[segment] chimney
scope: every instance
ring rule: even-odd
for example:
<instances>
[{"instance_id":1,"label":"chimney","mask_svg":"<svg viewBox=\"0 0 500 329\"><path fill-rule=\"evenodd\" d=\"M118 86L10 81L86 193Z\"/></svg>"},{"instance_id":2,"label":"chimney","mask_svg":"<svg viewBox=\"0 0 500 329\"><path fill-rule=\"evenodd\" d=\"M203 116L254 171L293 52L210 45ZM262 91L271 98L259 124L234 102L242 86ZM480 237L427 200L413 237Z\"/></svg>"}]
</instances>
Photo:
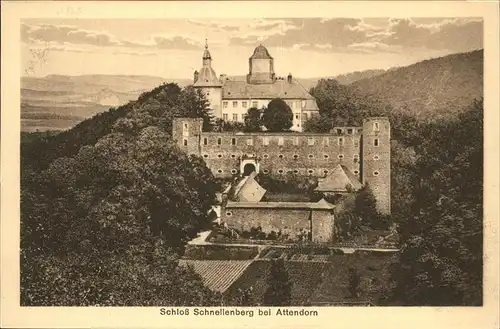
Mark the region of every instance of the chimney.
<instances>
[{"instance_id":1,"label":"chimney","mask_svg":"<svg viewBox=\"0 0 500 329\"><path fill-rule=\"evenodd\" d=\"M292 75L290 72L287 78L287 82L289 83L292 83Z\"/></svg>"},{"instance_id":2,"label":"chimney","mask_svg":"<svg viewBox=\"0 0 500 329\"><path fill-rule=\"evenodd\" d=\"M196 83L199 77L199 75L198 71L195 70L194 75L194 83Z\"/></svg>"}]
</instances>

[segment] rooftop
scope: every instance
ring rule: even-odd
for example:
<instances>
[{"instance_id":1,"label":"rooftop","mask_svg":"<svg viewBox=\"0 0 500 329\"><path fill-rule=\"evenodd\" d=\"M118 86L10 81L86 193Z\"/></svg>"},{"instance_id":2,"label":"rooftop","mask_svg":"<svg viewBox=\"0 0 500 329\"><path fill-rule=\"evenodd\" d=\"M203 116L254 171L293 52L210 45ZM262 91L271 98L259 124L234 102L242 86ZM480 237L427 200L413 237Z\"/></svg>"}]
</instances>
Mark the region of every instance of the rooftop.
<instances>
[{"instance_id":1,"label":"rooftop","mask_svg":"<svg viewBox=\"0 0 500 329\"><path fill-rule=\"evenodd\" d=\"M308 202L233 202L229 201L226 205L226 208L246 208L248 209L262 208L285 209L295 209L318 210L332 210L336 207L326 201L326 200L322 199L316 203Z\"/></svg>"}]
</instances>

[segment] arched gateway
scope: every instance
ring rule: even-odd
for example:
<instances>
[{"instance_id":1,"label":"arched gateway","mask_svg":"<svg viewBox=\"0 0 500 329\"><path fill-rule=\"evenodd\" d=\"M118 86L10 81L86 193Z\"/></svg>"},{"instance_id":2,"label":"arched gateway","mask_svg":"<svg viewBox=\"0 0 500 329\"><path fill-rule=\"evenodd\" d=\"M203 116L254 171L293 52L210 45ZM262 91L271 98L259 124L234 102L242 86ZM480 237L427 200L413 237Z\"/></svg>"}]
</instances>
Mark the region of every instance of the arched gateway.
<instances>
[{"instance_id":1,"label":"arched gateway","mask_svg":"<svg viewBox=\"0 0 500 329\"><path fill-rule=\"evenodd\" d=\"M245 155L240 158L240 171L241 175L246 176L250 175L253 172L259 173L260 166L259 162L259 158L256 157L252 155Z\"/></svg>"}]
</instances>

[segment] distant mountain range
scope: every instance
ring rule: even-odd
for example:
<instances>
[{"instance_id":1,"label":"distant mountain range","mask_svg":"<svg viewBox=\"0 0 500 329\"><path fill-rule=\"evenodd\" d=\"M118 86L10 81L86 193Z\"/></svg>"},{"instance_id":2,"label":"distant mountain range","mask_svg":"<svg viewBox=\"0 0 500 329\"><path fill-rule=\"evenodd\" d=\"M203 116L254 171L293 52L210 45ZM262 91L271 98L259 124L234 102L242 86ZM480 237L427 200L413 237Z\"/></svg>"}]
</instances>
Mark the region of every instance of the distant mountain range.
<instances>
[{"instance_id":1,"label":"distant mountain range","mask_svg":"<svg viewBox=\"0 0 500 329\"><path fill-rule=\"evenodd\" d=\"M384 70L370 70L350 73L327 78L332 78L363 93L377 98L397 108L423 119L443 117L455 112L483 94L483 50L473 52L452 55L420 62L409 66ZM77 123L96 114L136 99L142 93L167 82L174 82L182 86L191 85L192 79L168 79L150 76L114 75L84 75L78 76L50 75L42 78L21 77L21 115L23 131L63 130L72 127ZM296 78L307 90L315 86L320 78Z\"/></svg>"}]
</instances>

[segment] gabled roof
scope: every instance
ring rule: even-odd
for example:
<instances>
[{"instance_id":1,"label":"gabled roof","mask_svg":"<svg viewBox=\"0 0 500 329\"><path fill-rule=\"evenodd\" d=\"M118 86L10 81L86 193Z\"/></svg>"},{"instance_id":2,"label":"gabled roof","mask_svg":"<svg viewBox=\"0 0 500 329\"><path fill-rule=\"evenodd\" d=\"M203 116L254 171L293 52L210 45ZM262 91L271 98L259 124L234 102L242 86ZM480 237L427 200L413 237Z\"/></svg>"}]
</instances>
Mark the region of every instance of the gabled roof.
<instances>
[{"instance_id":1,"label":"gabled roof","mask_svg":"<svg viewBox=\"0 0 500 329\"><path fill-rule=\"evenodd\" d=\"M293 79L290 83L286 80L277 80L272 83L264 84L254 84L248 83L246 79L236 78L227 78L223 81L222 92L222 99L271 99L275 98L290 99L296 99L315 100L302 85ZM315 106L315 101L305 105L309 107Z\"/></svg>"},{"instance_id":2,"label":"gabled roof","mask_svg":"<svg viewBox=\"0 0 500 329\"><path fill-rule=\"evenodd\" d=\"M234 193L234 199L238 201L245 202L259 202L267 191L255 180L257 173L253 171L251 174L245 177L239 182L235 188Z\"/></svg>"},{"instance_id":3,"label":"gabled roof","mask_svg":"<svg viewBox=\"0 0 500 329\"><path fill-rule=\"evenodd\" d=\"M354 174L346 167L339 164L328 176L318 181L318 185L314 191L327 192L347 192L346 186L351 186L352 190L357 190L361 189L362 185L358 180Z\"/></svg>"},{"instance_id":4,"label":"gabled roof","mask_svg":"<svg viewBox=\"0 0 500 329\"><path fill-rule=\"evenodd\" d=\"M254 260L192 260L180 259L178 265L186 267L191 266L196 273L201 276L204 284L212 291L222 293L226 292L237 279L244 273L247 268Z\"/></svg>"},{"instance_id":5,"label":"gabled roof","mask_svg":"<svg viewBox=\"0 0 500 329\"><path fill-rule=\"evenodd\" d=\"M308 202L231 202L231 201L226 204L226 208L245 208L249 209L253 208L284 209L294 209L317 210L332 210L336 207L326 201L326 200L322 199L316 203Z\"/></svg>"}]
</instances>

